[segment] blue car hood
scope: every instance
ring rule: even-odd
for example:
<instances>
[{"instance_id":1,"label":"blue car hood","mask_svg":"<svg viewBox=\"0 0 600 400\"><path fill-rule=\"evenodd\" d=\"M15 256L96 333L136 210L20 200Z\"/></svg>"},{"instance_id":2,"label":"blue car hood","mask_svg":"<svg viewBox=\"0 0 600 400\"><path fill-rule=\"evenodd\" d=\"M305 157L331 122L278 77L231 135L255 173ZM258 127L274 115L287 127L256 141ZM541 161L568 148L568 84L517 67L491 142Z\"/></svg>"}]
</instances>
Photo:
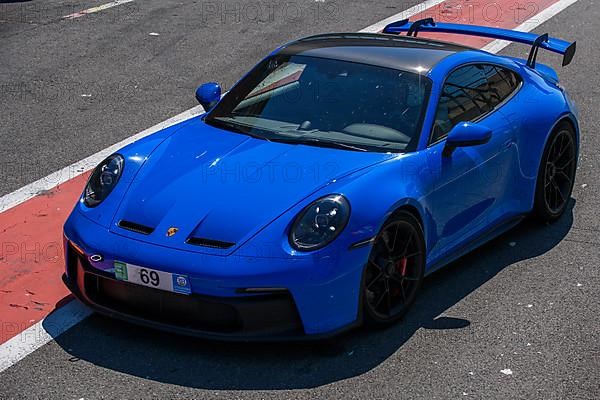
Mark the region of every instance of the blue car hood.
<instances>
[{"instance_id":1,"label":"blue car hood","mask_svg":"<svg viewBox=\"0 0 600 400\"><path fill-rule=\"evenodd\" d=\"M336 181L353 172L389 159L392 155L383 153L363 152L303 145L271 142L211 127L197 119L164 140L149 156L133 179L118 208L111 229L115 233L155 244L192 251L216 254L229 254L268 224L290 208L330 182ZM226 249L194 245L185 242L192 237L230 243ZM128 221L153 229L152 233L144 234L118 227L119 221ZM176 234L166 235L170 228L177 228ZM225 243L216 244L225 248Z\"/></svg>"}]
</instances>

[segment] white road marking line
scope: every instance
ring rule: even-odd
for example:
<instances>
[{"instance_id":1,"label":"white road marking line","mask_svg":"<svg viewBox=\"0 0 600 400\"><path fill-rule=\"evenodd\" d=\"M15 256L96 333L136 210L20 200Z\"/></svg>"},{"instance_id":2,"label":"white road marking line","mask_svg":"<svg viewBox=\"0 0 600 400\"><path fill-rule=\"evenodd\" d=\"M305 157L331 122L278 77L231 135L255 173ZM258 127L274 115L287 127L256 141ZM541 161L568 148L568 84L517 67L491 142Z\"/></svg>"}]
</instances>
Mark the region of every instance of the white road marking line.
<instances>
[{"instance_id":1,"label":"white road marking line","mask_svg":"<svg viewBox=\"0 0 600 400\"><path fill-rule=\"evenodd\" d=\"M571 5L577 2L579 0L560 0L515 28L516 31L530 32L562 11ZM482 50L492 53L497 53L509 45L512 42L497 39L482 48Z\"/></svg>"},{"instance_id":2,"label":"white road marking line","mask_svg":"<svg viewBox=\"0 0 600 400\"><path fill-rule=\"evenodd\" d=\"M73 19L81 17L88 14L95 13L101 11L120 5L132 2L133 0L117 0L98 6L94 7L74 13L61 17L64 19Z\"/></svg>"},{"instance_id":3,"label":"white road marking line","mask_svg":"<svg viewBox=\"0 0 600 400\"><path fill-rule=\"evenodd\" d=\"M0 213L18 205L34 197L39 193L53 188L95 167L104 159L124 146L158 131L203 113L204 109L199 105L145 130L123 140L107 148L84 159L53 173L4 196L0 197Z\"/></svg>"},{"instance_id":4,"label":"white road marking line","mask_svg":"<svg viewBox=\"0 0 600 400\"><path fill-rule=\"evenodd\" d=\"M380 32L390 23L400 20L412 17L412 16L446 1L447 0L427 0L406 10L391 16L374 24L367 27L358 32L373 33Z\"/></svg>"},{"instance_id":5,"label":"white road marking line","mask_svg":"<svg viewBox=\"0 0 600 400\"><path fill-rule=\"evenodd\" d=\"M19 361L29 354L80 322L91 314L90 310L78 301L72 301L53 312L41 321L33 325L16 336L3 343L0 347L0 373Z\"/></svg>"},{"instance_id":6,"label":"white road marking line","mask_svg":"<svg viewBox=\"0 0 600 400\"><path fill-rule=\"evenodd\" d=\"M21 188L14 192L0 197L0 213L18 205L34 197L39 193L53 188L79 175L84 172L93 168L109 155L120 148L150 134L188 118L190 118L203 112L202 106L197 106L142 132L132 136L112 146L71 165L38 180ZM447 0L427 0L421 3L367 27L359 31L373 33L381 31L387 24L401 19L408 18L425 10L446 1ZM128 2L134 0L123 0L119 3ZM118 3L120 2L116 1L108 4ZM71 17L66 15L64 18ZM188 114L187 118L184 117Z\"/></svg>"},{"instance_id":7,"label":"white road marking line","mask_svg":"<svg viewBox=\"0 0 600 400\"><path fill-rule=\"evenodd\" d=\"M10 367L37 349L55 338L87 317L91 312L77 301L73 301L54 311L54 312L19 335L0 345L0 372ZM49 175L18 190L0 198L0 212L7 210L35 196L39 191L48 190L92 168L109 155L120 148L137 140L174 124L200 114L204 111L201 106L197 106L130 137L80 161ZM363 29L359 32L376 32L382 29L389 23L399 19L407 18L428 8L443 2L445 0L428 0L411 8ZM560 0L563 7L552 13L543 12L531 18L520 26L521 30L533 29L543 22L549 19L578 0ZM489 52L494 53L505 47L498 48L490 46ZM24 339L31 336L35 337L32 341Z\"/></svg>"}]
</instances>

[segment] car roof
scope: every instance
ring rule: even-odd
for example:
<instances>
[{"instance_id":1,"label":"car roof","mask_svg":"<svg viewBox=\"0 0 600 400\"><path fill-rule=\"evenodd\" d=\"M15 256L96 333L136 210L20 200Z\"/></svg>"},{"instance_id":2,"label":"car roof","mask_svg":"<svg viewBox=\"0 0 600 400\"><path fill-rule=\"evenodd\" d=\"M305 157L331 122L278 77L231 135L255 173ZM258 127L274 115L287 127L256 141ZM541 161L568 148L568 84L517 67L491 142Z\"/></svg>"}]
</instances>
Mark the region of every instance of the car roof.
<instances>
[{"instance_id":1,"label":"car roof","mask_svg":"<svg viewBox=\"0 0 600 400\"><path fill-rule=\"evenodd\" d=\"M331 33L307 37L290 43L279 49L278 54L308 56L333 59L368 64L383 67L421 73L427 73L441 60L456 53L475 49L461 45L428 39L394 35L365 33Z\"/></svg>"}]
</instances>

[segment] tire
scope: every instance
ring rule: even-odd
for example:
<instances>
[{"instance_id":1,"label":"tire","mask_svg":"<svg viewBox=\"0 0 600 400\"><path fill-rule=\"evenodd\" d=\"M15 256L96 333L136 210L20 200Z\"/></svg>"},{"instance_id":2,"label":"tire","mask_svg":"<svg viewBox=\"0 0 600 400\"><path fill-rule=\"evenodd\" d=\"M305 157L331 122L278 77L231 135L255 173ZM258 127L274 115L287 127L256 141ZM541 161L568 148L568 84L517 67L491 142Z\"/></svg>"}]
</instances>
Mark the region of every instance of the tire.
<instances>
[{"instance_id":1,"label":"tire","mask_svg":"<svg viewBox=\"0 0 600 400\"><path fill-rule=\"evenodd\" d=\"M540 222L554 222L563 214L569 202L571 195L575 178L577 149L575 132L568 122L560 122L550 136L544 150L538 172L533 210L533 214Z\"/></svg>"},{"instance_id":2,"label":"tire","mask_svg":"<svg viewBox=\"0 0 600 400\"><path fill-rule=\"evenodd\" d=\"M413 215L405 211L400 211L387 220L375 239L364 270L361 291L363 302L363 313L365 324L372 326L386 326L400 319L409 309L416 297L424 277L426 253L423 230L420 224Z\"/></svg>"}]
</instances>

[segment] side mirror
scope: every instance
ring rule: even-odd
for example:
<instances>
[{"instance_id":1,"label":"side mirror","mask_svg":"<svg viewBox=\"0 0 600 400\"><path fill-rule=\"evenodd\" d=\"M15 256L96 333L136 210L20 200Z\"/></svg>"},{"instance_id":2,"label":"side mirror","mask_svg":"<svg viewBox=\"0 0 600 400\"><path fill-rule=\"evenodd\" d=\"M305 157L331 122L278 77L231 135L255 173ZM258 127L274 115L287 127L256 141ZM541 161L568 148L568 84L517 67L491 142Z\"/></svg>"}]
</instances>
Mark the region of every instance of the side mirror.
<instances>
[{"instance_id":1,"label":"side mirror","mask_svg":"<svg viewBox=\"0 0 600 400\"><path fill-rule=\"evenodd\" d=\"M214 82L209 82L201 85L196 89L195 96L198 101L203 107L207 112L215 106L221 97L221 88L219 84Z\"/></svg>"},{"instance_id":2,"label":"side mirror","mask_svg":"<svg viewBox=\"0 0 600 400\"><path fill-rule=\"evenodd\" d=\"M453 127L448 134L443 152L443 156L450 156L457 147L465 147L478 145L488 143L492 135L492 130L482 125L470 122L460 122Z\"/></svg>"}]
</instances>

